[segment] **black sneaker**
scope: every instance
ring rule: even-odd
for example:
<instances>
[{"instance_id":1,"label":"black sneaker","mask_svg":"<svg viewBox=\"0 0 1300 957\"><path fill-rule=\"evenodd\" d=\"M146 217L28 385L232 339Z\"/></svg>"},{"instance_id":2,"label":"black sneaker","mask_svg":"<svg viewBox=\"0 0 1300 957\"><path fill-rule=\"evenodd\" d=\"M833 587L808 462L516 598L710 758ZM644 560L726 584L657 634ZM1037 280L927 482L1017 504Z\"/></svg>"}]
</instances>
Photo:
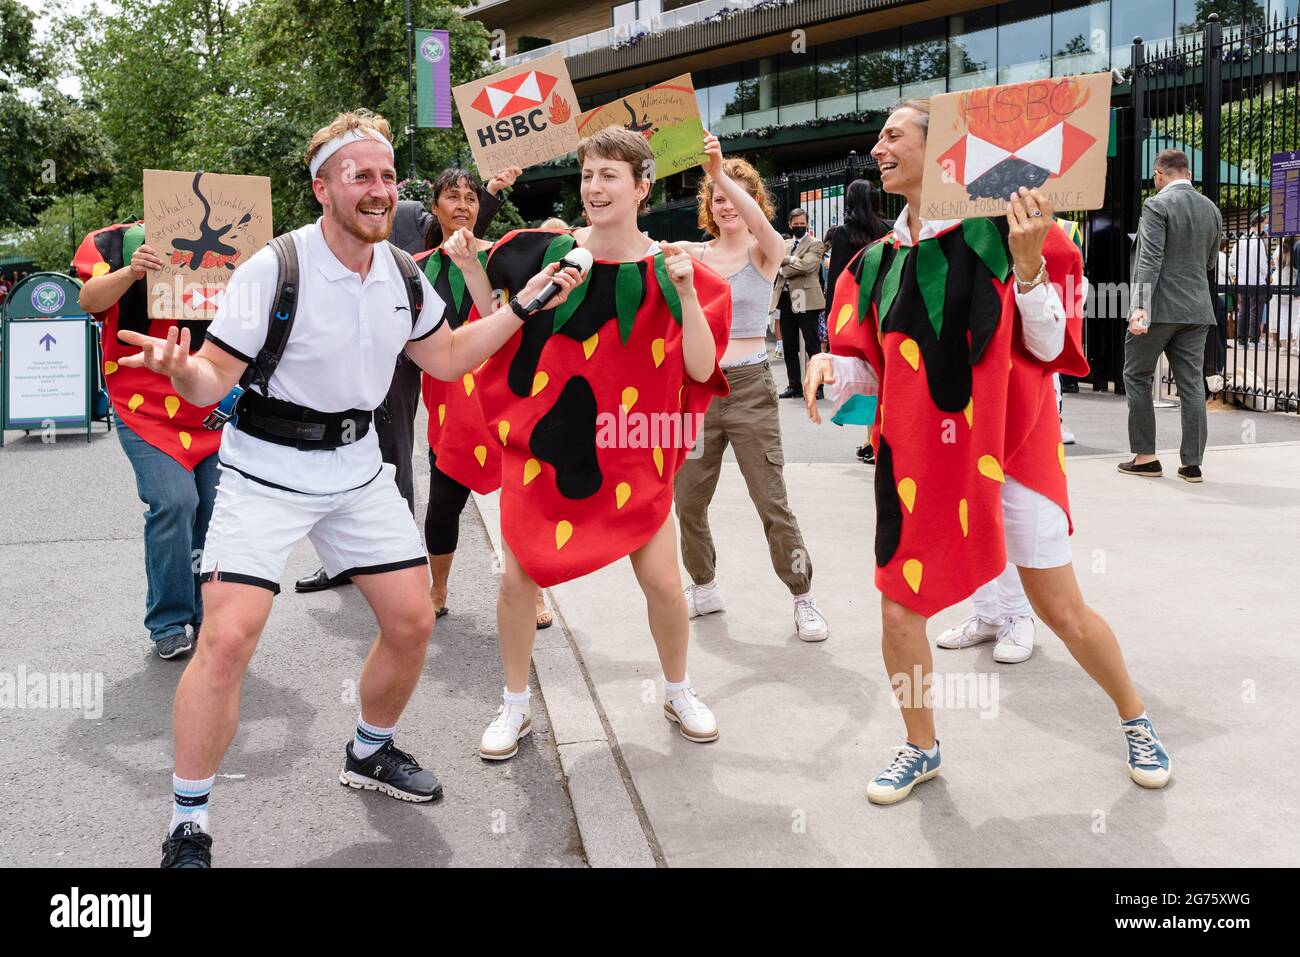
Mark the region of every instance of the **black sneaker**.
<instances>
[{"instance_id":1,"label":"black sneaker","mask_svg":"<svg viewBox=\"0 0 1300 957\"><path fill-rule=\"evenodd\" d=\"M865 464L875 464L875 457L873 447L869 444L857 448L856 456Z\"/></svg>"},{"instance_id":2,"label":"black sneaker","mask_svg":"<svg viewBox=\"0 0 1300 957\"><path fill-rule=\"evenodd\" d=\"M401 800L420 803L434 801L442 796L442 786L433 772L423 769L412 756L399 749L389 740L369 758L361 761L354 757L351 741L346 746L345 765L339 776L340 783L356 789L377 790Z\"/></svg>"},{"instance_id":3,"label":"black sneaker","mask_svg":"<svg viewBox=\"0 0 1300 957\"><path fill-rule=\"evenodd\" d=\"M159 658L170 660L192 651L194 646L193 639L183 630L178 634L166 637L155 642L155 650Z\"/></svg>"},{"instance_id":4,"label":"black sneaker","mask_svg":"<svg viewBox=\"0 0 1300 957\"><path fill-rule=\"evenodd\" d=\"M212 839L196 822L186 822L178 825L169 838L162 843L163 856L161 865L163 869L172 868L205 869L211 868L211 851Z\"/></svg>"}]
</instances>

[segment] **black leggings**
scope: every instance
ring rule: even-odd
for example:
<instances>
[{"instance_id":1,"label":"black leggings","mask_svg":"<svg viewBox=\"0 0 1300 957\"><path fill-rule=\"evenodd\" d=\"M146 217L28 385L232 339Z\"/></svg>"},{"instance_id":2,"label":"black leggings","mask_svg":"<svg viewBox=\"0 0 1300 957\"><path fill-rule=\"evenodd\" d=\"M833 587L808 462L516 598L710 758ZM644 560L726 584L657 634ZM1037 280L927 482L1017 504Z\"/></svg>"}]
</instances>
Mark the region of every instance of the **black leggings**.
<instances>
[{"instance_id":1,"label":"black leggings","mask_svg":"<svg viewBox=\"0 0 1300 957\"><path fill-rule=\"evenodd\" d=\"M432 555L450 554L456 550L458 542L459 518L468 500L470 489L454 480L439 470L436 464L436 455L430 449L430 490L424 525L427 552Z\"/></svg>"}]
</instances>

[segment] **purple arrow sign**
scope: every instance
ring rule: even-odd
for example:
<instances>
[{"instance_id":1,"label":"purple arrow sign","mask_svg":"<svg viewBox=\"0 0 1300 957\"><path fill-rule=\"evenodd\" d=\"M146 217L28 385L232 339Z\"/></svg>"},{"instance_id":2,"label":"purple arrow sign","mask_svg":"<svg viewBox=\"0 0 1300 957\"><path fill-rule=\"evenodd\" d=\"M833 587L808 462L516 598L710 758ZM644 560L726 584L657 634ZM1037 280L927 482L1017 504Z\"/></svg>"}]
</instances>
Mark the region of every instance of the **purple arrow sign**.
<instances>
[{"instance_id":1,"label":"purple arrow sign","mask_svg":"<svg viewBox=\"0 0 1300 957\"><path fill-rule=\"evenodd\" d=\"M39 341L40 344L44 345L46 352L49 352L52 345L58 341L51 335L47 332Z\"/></svg>"}]
</instances>

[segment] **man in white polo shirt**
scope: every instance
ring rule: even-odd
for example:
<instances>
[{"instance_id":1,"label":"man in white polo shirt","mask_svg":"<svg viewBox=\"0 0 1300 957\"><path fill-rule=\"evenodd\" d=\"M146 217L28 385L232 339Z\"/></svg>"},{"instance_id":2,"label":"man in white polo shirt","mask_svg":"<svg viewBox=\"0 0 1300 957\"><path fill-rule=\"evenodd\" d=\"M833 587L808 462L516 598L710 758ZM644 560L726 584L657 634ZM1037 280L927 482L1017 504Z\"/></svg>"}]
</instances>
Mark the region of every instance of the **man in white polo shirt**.
<instances>
[{"instance_id":1,"label":"man in white polo shirt","mask_svg":"<svg viewBox=\"0 0 1300 957\"><path fill-rule=\"evenodd\" d=\"M581 279L576 269L550 264L497 312L454 332L442 320L443 304L417 269L422 306L405 280L397 257L407 254L387 244L398 194L388 122L363 109L341 115L314 135L305 155L324 216L289 235L298 262L297 303L287 343L264 383L255 378L239 401L237 417L224 426L220 455L221 478L201 566L205 610L204 640L179 683L174 708L174 814L163 849L163 867L210 867L208 794L223 756L237 728L241 679L267 620L290 550L304 536L310 537L330 576L348 571L376 615L380 629L362 671L357 732L346 748L340 783L415 802L435 801L443 790L434 774L392 743L397 721L418 680L434 623L425 552L415 523L380 455L371 415L387 393L398 355L403 349L429 374L451 381L480 365L518 329L529 304L552 282L560 292L545 305L553 309ZM235 270L202 348L191 357L187 332L161 340L126 331L120 336L143 351L119 362L169 375L179 396L207 406L228 395L267 343L281 267L275 250L268 246Z\"/></svg>"}]
</instances>

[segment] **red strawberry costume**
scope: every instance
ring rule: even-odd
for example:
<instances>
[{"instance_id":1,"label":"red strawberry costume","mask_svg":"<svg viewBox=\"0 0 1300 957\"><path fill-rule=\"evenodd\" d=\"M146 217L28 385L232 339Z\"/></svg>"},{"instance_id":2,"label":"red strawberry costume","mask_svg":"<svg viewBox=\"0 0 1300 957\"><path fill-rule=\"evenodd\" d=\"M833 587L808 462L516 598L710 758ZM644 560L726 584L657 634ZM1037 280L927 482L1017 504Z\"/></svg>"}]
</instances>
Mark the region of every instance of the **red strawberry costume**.
<instances>
[{"instance_id":1,"label":"red strawberry costume","mask_svg":"<svg viewBox=\"0 0 1300 957\"><path fill-rule=\"evenodd\" d=\"M1064 350L1052 361L1041 360L1026 348L1014 291L1004 220L975 219L937 225L937 234L908 248L892 232L866 249L840 274L829 316L831 353L865 360L879 380L879 411L872 438L876 453L876 583L881 593L926 617L962 600L1001 572L1006 563L1000 488L1008 475L1069 511L1064 461L1051 374L1087 374L1081 346L1082 266L1079 251L1060 229L1050 230L1043 249L1048 275L1064 306L1066 323Z\"/></svg>"},{"instance_id":2,"label":"red strawberry costume","mask_svg":"<svg viewBox=\"0 0 1300 957\"><path fill-rule=\"evenodd\" d=\"M631 263L595 262L585 282L558 308L538 312L475 374L475 392L491 435L501 446L501 519L503 536L526 573L544 588L589 573L640 548L662 527L672 503L673 478L694 440L694 429L714 395L726 394L727 384L716 363L726 349L730 320L730 286L708 268L695 264L695 290L716 342L715 371L707 383L694 382L685 372L681 350L681 304L665 269L662 252ZM520 230L508 234L493 248L487 274L494 288L514 291L576 244L570 232Z\"/></svg>"}]
</instances>

